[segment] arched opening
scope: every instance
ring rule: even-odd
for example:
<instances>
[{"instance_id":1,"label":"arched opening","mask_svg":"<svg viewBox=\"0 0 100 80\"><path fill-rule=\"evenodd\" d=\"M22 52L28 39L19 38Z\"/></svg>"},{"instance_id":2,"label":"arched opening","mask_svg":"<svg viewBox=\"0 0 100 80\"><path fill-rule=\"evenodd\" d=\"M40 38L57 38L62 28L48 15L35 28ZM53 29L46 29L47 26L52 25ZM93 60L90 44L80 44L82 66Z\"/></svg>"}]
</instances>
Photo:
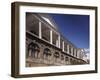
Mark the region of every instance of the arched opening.
<instances>
[{"instance_id":1,"label":"arched opening","mask_svg":"<svg viewBox=\"0 0 100 80\"><path fill-rule=\"evenodd\" d=\"M45 48L43 53L44 59L50 59L51 53L50 49L46 48Z\"/></svg>"},{"instance_id":2,"label":"arched opening","mask_svg":"<svg viewBox=\"0 0 100 80\"><path fill-rule=\"evenodd\" d=\"M37 58L39 57L40 48L39 47L37 44L32 42L32 44L31 42L28 46L28 57Z\"/></svg>"},{"instance_id":3,"label":"arched opening","mask_svg":"<svg viewBox=\"0 0 100 80\"><path fill-rule=\"evenodd\" d=\"M67 56L66 55L65 60L66 64L69 64L69 57Z\"/></svg>"},{"instance_id":4,"label":"arched opening","mask_svg":"<svg viewBox=\"0 0 100 80\"><path fill-rule=\"evenodd\" d=\"M70 64L73 64L72 58L70 58Z\"/></svg>"},{"instance_id":5,"label":"arched opening","mask_svg":"<svg viewBox=\"0 0 100 80\"><path fill-rule=\"evenodd\" d=\"M64 60L64 55L61 55L61 60Z\"/></svg>"},{"instance_id":6,"label":"arched opening","mask_svg":"<svg viewBox=\"0 0 100 80\"><path fill-rule=\"evenodd\" d=\"M57 63L60 56L59 52L55 52L54 54L55 60Z\"/></svg>"},{"instance_id":7,"label":"arched opening","mask_svg":"<svg viewBox=\"0 0 100 80\"><path fill-rule=\"evenodd\" d=\"M66 61L70 60L69 59L66 55L65 60Z\"/></svg>"}]
</instances>

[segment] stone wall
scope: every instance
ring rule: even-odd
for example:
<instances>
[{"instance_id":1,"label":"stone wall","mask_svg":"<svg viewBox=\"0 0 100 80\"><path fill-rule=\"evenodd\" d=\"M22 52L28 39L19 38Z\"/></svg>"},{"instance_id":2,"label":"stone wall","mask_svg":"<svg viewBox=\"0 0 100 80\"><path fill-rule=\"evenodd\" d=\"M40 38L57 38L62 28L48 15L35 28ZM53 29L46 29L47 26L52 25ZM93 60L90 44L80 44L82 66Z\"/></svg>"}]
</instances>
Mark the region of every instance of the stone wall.
<instances>
[{"instance_id":1,"label":"stone wall","mask_svg":"<svg viewBox=\"0 0 100 80\"><path fill-rule=\"evenodd\" d=\"M74 57L62 51L63 50L59 48L53 45L52 45L46 41L38 38L38 37L29 33L26 33L26 67L41 66L49 66L56 65L54 66L59 65L70 65L81 64L85 64L86 62L80 59Z\"/></svg>"}]
</instances>

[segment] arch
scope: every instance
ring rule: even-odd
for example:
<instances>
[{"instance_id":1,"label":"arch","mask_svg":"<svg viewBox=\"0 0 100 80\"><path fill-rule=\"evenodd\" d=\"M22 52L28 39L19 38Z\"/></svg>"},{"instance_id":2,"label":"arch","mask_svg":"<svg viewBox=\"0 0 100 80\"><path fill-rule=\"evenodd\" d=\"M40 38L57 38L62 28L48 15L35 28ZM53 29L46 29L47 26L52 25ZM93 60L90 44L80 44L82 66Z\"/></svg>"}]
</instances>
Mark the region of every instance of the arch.
<instances>
[{"instance_id":1,"label":"arch","mask_svg":"<svg viewBox=\"0 0 100 80\"><path fill-rule=\"evenodd\" d=\"M65 61L68 61L69 59L69 57L67 55L65 58Z\"/></svg>"},{"instance_id":2,"label":"arch","mask_svg":"<svg viewBox=\"0 0 100 80\"><path fill-rule=\"evenodd\" d=\"M28 56L31 57L38 58L39 52L40 52L40 48L39 48L38 44L31 42L28 46Z\"/></svg>"},{"instance_id":3,"label":"arch","mask_svg":"<svg viewBox=\"0 0 100 80\"><path fill-rule=\"evenodd\" d=\"M52 56L51 51L49 48L45 48L43 52L43 56L44 60L46 59L48 61L49 60L50 62L51 58L51 54ZM49 62L48 62L45 63L49 64Z\"/></svg>"},{"instance_id":4,"label":"arch","mask_svg":"<svg viewBox=\"0 0 100 80\"><path fill-rule=\"evenodd\" d=\"M59 58L60 56L59 52L55 52L54 55L55 62L59 62Z\"/></svg>"},{"instance_id":5,"label":"arch","mask_svg":"<svg viewBox=\"0 0 100 80\"><path fill-rule=\"evenodd\" d=\"M60 56L59 52L55 52L54 55L54 57L59 58Z\"/></svg>"},{"instance_id":6,"label":"arch","mask_svg":"<svg viewBox=\"0 0 100 80\"><path fill-rule=\"evenodd\" d=\"M43 54L47 56L51 56L51 53L50 49L46 48L45 47Z\"/></svg>"},{"instance_id":7,"label":"arch","mask_svg":"<svg viewBox=\"0 0 100 80\"><path fill-rule=\"evenodd\" d=\"M62 53L61 58L61 60L64 60L64 55Z\"/></svg>"},{"instance_id":8,"label":"arch","mask_svg":"<svg viewBox=\"0 0 100 80\"><path fill-rule=\"evenodd\" d=\"M37 50L39 51L40 49L38 45L38 44L32 42L28 45L28 49L32 49Z\"/></svg>"}]
</instances>

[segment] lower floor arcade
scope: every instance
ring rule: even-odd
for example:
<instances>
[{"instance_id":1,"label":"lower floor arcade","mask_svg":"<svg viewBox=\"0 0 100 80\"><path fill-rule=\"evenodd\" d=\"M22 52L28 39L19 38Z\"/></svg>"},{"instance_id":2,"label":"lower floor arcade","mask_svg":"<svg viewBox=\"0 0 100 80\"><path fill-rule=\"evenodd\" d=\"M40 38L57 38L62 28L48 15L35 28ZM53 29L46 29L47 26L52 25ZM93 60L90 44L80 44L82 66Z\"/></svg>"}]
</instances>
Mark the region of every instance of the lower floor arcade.
<instances>
[{"instance_id":1,"label":"lower floor arcade","mask_svg":"<svg viewBox=\"0 0 100 80\"><path fill-rule=\"evenodd\" d=\"M85 60L79 59L68 54L62 51L62 49L58 48L55 46L50 44L45 41L44 41L33 35L29 33L26 33L26 67L41 66L60 65L73 65L82 64L86 64L86 62L84 61Z\"/></svg>"}]
</instances>

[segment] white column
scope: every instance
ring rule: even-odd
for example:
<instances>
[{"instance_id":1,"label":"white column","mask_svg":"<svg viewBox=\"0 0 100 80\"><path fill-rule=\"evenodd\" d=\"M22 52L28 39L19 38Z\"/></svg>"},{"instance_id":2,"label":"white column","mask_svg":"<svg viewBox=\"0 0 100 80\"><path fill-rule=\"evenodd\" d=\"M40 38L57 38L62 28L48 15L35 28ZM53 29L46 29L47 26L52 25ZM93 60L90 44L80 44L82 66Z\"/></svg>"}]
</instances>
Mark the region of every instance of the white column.
<instances>
[{"instance_id":1,"label":"white column","mask_svg":"<svg viewBox=\"0 0 100 80\"><path fill-rule=\"evenodd\" d=\"M69 55L69 45L67 43L67 52Z\"/></svg>"},{"instance_id":2,"label":"white column","mask_svg":"<svg viewBox=\"0 0 100 80\"><path fill-rule=\"evenodd\" d=\"M41 26L41 22L39 20L39 36L40 40L42 37L42 33Z\"/></svg>"},{"instance_id":3,"label":"white column","mask_svg":"<svg viewBox=\"0 0 100 80\"><path fill-rule=\"evenodd\" d=\"M77 53L77 57L80 58L80 50L78 49Z\"/></svg>"},{"instance_id":4,"label":"white column","mask_svg":"<svg viewBox=\"0 0 100 80\"><path fill-rule=\"evenodd\" d=\"M58 37L59 47L60 49L60 34Z\"/></svg>"},{"instance_id":5,"label":"white column","mask_svg":"<svg viewBox=\"0 0 100 80\"><path fill-rule=\"evenodd\" d=\"M52 37L53 39L52 34L52 30L50 30L50 44L52 44Z\"/></svg>"},{"instance_id":6,"label":"white column","mask_svg":"<svg viewBox=\"0 0 100 80\"><path fill-rule=\"evenodd\" d=\"M76 49L74 47L74 55L76 58Z\"/></svg>"},{"instance_id":7,"label":"white column","mask_svg":"<svg viewBox=\"0 0 100 80\"><path fill-rule=\"evenodd\" d=\"M57 38L56 42L56 46L59 47L59 42Z\"/></svg>"},{"instance_id":8,"label":"white column","mask_svg":"<svg viewBox=\"0 0 100 80\"><path fill-rule=\"evenodd\" d=\"M62 43L63 47L63 52L64 50L64 40Z\"/></svg>"},{"instance_id":9,"label":"white column","mask_svg":"<svg viewBox=\"0 0 100 80\"><path fill-rule=\"evenodd\" d=\"M73 55L73 48L71 46L71 55Z\"/></svg>"},{"instance_id":10,"label":"white column","mask_svg":"<svg viewBox=\"0 0 100 80\"><path fill-rule=\"evenodd\" d=\"M81 50L81 59L83 59L83 52Z\"/></svg>"}]
</instances>

